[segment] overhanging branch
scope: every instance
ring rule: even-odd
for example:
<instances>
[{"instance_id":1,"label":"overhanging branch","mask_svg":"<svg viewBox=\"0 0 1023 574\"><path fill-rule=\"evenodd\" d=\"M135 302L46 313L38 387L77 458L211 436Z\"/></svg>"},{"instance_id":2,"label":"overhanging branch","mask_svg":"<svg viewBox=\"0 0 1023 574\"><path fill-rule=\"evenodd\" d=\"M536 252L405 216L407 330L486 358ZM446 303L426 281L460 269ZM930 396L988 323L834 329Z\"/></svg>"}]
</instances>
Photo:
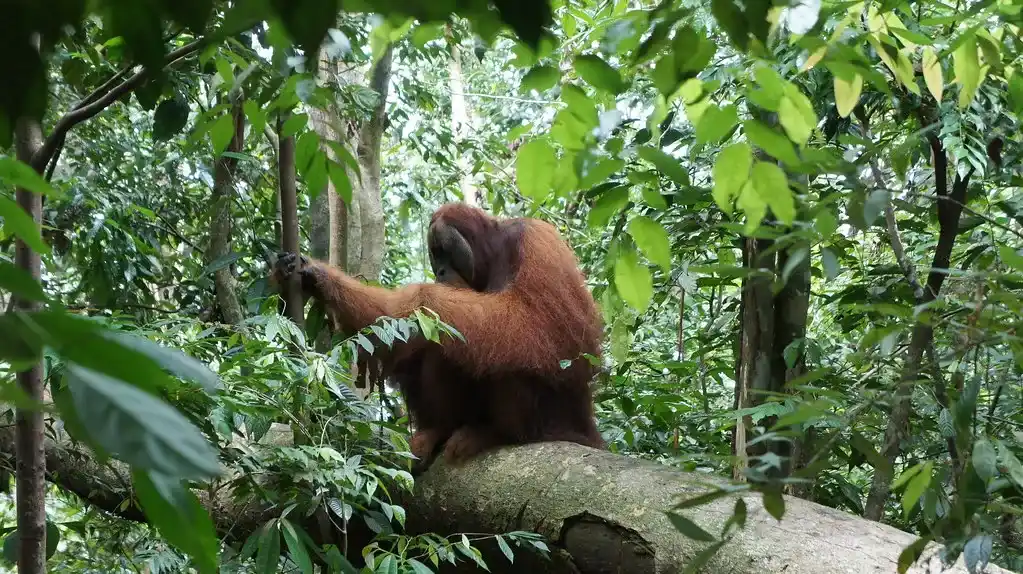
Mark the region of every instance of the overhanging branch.
<instances>
[{"instance_id":1,"label":"overhanging branch","mask_svg":"<svg viewBox=\"0 0 1023 574\"><path fill-rule=\"evenodd\" d=\"M84 99L78 105L59 120L47 138L43 146L32 158L31 165L38 173L43 173L61 145L66 135L74 126L95 116L121 97L139 86L152 75L152 70L144 67L117 84L116 80L127 75L127 71L135 68L126 68L117 74ZM164 69L177 63L189 55L204 47L209 41L205 38L201 38L171 52L167 57Z\"/></svg>"}]
</instances>

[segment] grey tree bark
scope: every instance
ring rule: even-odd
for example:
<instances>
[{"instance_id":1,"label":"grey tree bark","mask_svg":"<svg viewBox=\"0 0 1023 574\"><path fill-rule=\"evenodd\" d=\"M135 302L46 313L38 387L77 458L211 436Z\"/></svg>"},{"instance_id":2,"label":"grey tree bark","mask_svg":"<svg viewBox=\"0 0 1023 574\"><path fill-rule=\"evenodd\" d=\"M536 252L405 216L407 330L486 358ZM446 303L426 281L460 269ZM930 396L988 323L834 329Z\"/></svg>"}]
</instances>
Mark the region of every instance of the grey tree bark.
<instances>
[{"instance_id":1,"label":"grey tree bark","mask_svg":"<svg viewBox=\"0 0 1023 574\"><path fill-rule=\"evenodd\" d=\"M43 574L46 570L46 540L45 475L47 470L44 449L44 416L42 410L31 408L17 408L15 426L16 446L16 522L19 539L17 558L18 572L22 574ZM44 146L41 125L37 120L22 118L16 122L15 131L16 158L29 165L34 155ZM38 362L16 375L18 383L29 398L41 402L44 392L43 364ZM41 276L41 256L19 237L15 244L15 258L17 266L38 282ZM16 191L17 204L33 218L36 229L40 229L42 218L42 196L19 187ZM33 311L39 307L36 302L16 298L16 309L23 311Z\"/></svg>"},{"instance_id":2,"label":"grey tree bark","mask_svg":"<svg viewBox=\"0 0 1023 574\"><path fill-rule=\"evenodd\" d=\"M235 158L223 155L215 159L214 174L214 184L212 196L212 220L210 230L209 248L206 253L208 265L228 256L232 249L234 179L237 163ZM225 323L238 324L243 321L244 316L236 290L235 278L232 272L232 266L228 265L214 271L214 281L215 297ZM244 138L244 115L240 101L234 103L231 110L234 132L232 139L226 150L235 153L240 152Z\"/></svg>"},{"instance_id":3,"label":"grey tree bark","mask_svg":"<svg viewBox=\"0 0 1023 574\"><path fill-rule=\"evenodd\" d=\"M417 478L415 492L401 501L407 512L410 532L502 534L514 530L533 530L546 536L553 558L549 562L519 551L512 566L495 547L481 546L491 572L520 572L590 574L621 572L637 574L678 572L709 544L695 542L677 533L664 513L681 497L703 492L705 483L721 480L702 473L688 473L654 463L567 443L544 443L503 449L454 469L439 462ZM794 497L785 496L786 512L780 524L767 514L756 495L743 495L748 508L747 527L725 545L703 571L709 573L845 574L849 572L894 572L901 550L916 540L915 535ZM46 456L52 482L104 510L135 521L145 520L136 506L120 507L130 492L129 474L120 463L100 464L59 429L46 437ZM241 541L280 511L241 497L229 498L229 487L196 490L221 532ZM681 512L709 532L718 532L731 515L734 497ZM931 544L911 573L937 572L939 546ZM260 443L285 444L291 439L287 425L278 425ZM0 454L15 455L13 430L0 427ZM356 550L365 533L349 532L350 548ZM967 573L961 559L949 572ZM988 574L1001 574L1009 571L989 565ZM211 499L209 492L222 493Z\"/></svg>"},{"instance_id":4,"label":"grey tree bark","mask_svg":"<svg viewBox=\"0 0 1023 574\"><path fill-rule=\"evenodd\" d=\"M456 150L456 165L459 172L459 185L462 196L465 203L475 206L479 204L479 193L473 182L467 159L461 148L470 127L471 110L468 106L465 94L461 47L451 32L451 24L447 25L447 34L450 45L449 72L449 87L451 102L451 128Z\"/></svg>"}]
</instances>

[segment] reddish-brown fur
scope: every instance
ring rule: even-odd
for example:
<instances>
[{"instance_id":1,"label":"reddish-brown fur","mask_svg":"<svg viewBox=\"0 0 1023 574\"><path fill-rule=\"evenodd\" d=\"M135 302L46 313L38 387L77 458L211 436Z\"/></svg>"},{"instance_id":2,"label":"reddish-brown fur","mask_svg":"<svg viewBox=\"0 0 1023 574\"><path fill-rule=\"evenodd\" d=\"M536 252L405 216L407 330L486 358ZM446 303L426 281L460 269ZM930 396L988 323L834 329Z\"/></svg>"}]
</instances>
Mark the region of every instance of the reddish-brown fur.
<instances>
[{"instance_id":1,"label":"reddish-brown fur","mask_svg":"<svg viewBox=\"0 0 1023 574\"><path fill-rule=\"evenodd\" d=\"M601 448L605 445L595 425L590 384L595 369L582 353L599 357L602 325L595 302L586 286L574 254L550 223L534 219L497 220L478 209L462 204L447 204L435 212L430 225L451 225L468 241L474 255L475 279L471 288L440 284L412 284L393 290L365 285L322 262L309 261L301 272L314 294L323 300L337 326L348 333L363 328L381 316L402 317L421 307L430 308L465 337L466 343L446 338L440 346L420 339L384 355L386 371L403 390L416 430L410 443L414 454L425 461L431 458L437 446L445 443L444 456L457 463L497 445L563 440ZM570 367L561 369L561 360L572 360Z\"/></svg>"}]
</instances>

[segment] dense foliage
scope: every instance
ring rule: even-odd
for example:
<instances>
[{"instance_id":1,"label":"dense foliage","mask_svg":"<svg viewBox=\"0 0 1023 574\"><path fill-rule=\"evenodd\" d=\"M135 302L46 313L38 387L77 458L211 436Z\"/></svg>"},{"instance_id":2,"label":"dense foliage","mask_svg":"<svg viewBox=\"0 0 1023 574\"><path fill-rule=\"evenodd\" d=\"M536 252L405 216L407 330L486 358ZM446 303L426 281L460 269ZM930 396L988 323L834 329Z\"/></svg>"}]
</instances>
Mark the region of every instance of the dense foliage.
<instances>
[{"instance_id":1,"label":"dense foliage","mask_svg":"<svg viewBox=\"0 0 1023 574\"><path fill-rule=\"evenodd\" d=\"M336 571L429 572L442 560L482 562L475 535L407 535L401 497L414 486L400 394L357 392L349 370L356 348L373 346L364 335L328 341L314 307L302 327L281 315L266 271L281 243L279 152L287 138L295 142L303 249L327 251L317 218L334 192L348 205L348 225L367 212L367 127L380 120L381 213L386 239L378 281L389 286L431 278L423 234L432 209L473 189L493 214L538 216L556 224L578 253L606 322L606 350L596 398L600 428L613 451L737 478L736 488L762 491L767 510L781 517L785 492L895 525L921 537L902 557L903 570L932 539L975 571L988 562L1023 570L1023 342L1016 330L1023 312L1019 124L1023 106L1018 5L1011 2L831 2L579 0L459 3L358 1L259 2L141 2L61 0L0 5L0 68L0 220L0 399L13 411L35 405L15 382L16 373L42 360L55 429L131 468L131 491L108 484L110 507L70 495L58 479L48 494L50 563L54 571L224 571L310 571L315 560ZM373 325L379 341L396 342L419 330L440 341L448 329L425 311L412 318ZM746 517L741 503L723 533L710 534L678 512L724 491L668 509L683 535L723 544ZM252 523L227 524L214 512L253 498L273 510ZM346 536L325 543L307 524L347 531L351 519L377 536L354 547ZM43 144L31 155L15 154L16 126L41 120ZM512 532L497 538L503 553L548 550L536 534ZM15 265L15 240L44 257L41 284ZM45 195L41 227L15 201L15 187ZM347 230L349 266L372 240L366 227ZM8 560L18 544L12 504L2 524ZM382 94L372 70L393 59ZM471 111L463 130L451 118L459 105ZM240 305L240 322L224 302L224 288ZM36 310L15 310L14 299L41 303ZM457 58L460 92L453 89L451 57Z\"/></svg>"}]
</instances>

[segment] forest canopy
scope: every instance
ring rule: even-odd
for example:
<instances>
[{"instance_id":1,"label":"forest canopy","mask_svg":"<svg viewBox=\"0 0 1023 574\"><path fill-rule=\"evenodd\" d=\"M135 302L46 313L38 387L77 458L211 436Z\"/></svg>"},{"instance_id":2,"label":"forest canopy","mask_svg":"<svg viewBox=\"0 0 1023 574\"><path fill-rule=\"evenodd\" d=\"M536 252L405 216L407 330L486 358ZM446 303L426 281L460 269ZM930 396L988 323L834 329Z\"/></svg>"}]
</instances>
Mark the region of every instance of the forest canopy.
<instances>
[{"instance_id":1,"label":"forest canopy","mask_svg":"<svg viewBox=\"0 0 1023 574\"><path fill-rule=\"evenodd\" d=\"M418 337L434 345L474 344L429 307L345 333L321 302L269 279L280 252L302 252L370 285L390 287L437 280L427 239L432 213L448 202L464 202L500 219L523 217L545 220L572 247L602 320L601 354L589 354L597 428L610 453L712 478L718 485L651 510L686 540L688 571L715 571L715 554L738 539L750 512L741 495L755 495L777 520L796 497L911 533L896 568L903 573L935 542L944 562L1023 571L1023 339L1023 202L1019 138L1023 99L1021 6L1012 0L969 2L709 0L493 0L191 0L187 1L43 0L0 4L0 409L1 558L19 572L433 572L450 563L492 569L564 560L571 545L519 519L500 532L470 532L438 497L417 489L406 396L368 373L359 357L384 355ZM725 519L715 526L694 519L696 507L735 498ZM538 346L509 328L502 345Z\"/></svg>"}]
</instances>

